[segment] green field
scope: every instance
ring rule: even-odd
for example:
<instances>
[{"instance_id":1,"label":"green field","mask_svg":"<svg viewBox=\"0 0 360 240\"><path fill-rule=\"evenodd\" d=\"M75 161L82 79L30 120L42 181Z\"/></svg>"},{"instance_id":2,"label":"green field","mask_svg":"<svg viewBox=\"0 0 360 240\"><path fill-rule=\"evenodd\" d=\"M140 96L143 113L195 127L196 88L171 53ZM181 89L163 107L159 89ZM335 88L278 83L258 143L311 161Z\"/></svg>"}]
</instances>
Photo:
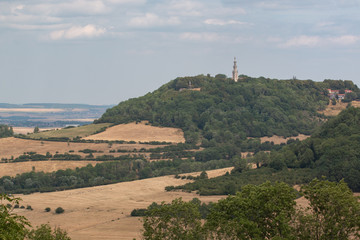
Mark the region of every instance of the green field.
<instances>
[{"instance_id":1,"label":"green field","mask_svg":"<svg viewBox=\"0 0 360 240\"><path fill-rule=\"evenodd\" d=\"M101 129L109 127L112 124L108 123L102 123L100 124L91 124L78 127L60 129L58 130L53 130L36 133L29 134L28 136L32 139L40 139L55 138L68 137L66 138L85 137L94 134L100 131Z\"/></svg>"}]
</instances>

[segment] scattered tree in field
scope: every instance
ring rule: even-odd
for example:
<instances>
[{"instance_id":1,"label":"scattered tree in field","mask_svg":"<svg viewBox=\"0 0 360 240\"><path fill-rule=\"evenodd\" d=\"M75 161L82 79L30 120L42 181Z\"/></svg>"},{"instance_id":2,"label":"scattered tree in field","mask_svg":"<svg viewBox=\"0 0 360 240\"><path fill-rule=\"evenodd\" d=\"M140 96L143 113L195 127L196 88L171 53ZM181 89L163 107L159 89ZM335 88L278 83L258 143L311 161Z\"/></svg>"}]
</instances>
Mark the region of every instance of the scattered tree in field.
<instances>
[{"instance_id":1,"label":"scattered tree in field","mask_svg":"<svg viewBox=\"0 0 360 240\"><path fill-rule=\"evenodd\" d=\"M50 207L46 207L45 210L46 212L50 212L51 210L51 208Z\"/></svg>"},{"instance_id":2,"label":"scattered tree in field","mask_svg":"<svg viewBox=\"0 0 360 240\"><path fill-rule=\"evenodd\" d=\"M59 214L64 213L65 210L61 207L58 207L55 211L56 214Z\"/></svg>"},{"instance_id":3,"label":"scattered tree in field","mask_svg":"<svg viewBox=\"0 0 360 240\"><path fill-rule=\"evenodd\" d=\"M38 126L35 127L33 132L35 133L39 133L40 131Z\"/></svg>"}]
</instances>

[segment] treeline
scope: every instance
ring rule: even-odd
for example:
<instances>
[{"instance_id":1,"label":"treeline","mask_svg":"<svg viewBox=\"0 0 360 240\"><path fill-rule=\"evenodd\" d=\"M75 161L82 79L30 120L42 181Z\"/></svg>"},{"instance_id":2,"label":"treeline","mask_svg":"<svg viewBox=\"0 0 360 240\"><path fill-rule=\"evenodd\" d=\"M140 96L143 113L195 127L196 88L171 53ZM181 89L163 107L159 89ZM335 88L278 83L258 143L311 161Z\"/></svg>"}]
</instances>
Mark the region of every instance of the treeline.
<instances>
[{"instance_id":1,"label":"treeline","mask_svg":"<svg viewBox=\"0 0 360 240\"><path fill-rule=\"evenodd\" d=\"M0 124L0 138L10 137L13 136L14 132L13 133L13 128L3 124Z\"/></svg>"},{"instance_id":2,"label":"treeline","mask_svg":"<svg viewBox=\"0 0 360 240\"><path fill-rule=\"evenodd\" d=\"M27 173L19 174L15 177L5 176L0 179L0 193L21 193L44 192L70 189L109 184L114 183L167 175L214 169L228 167L234 165L234 160L216 160L204 162L197 162L191 159L175 159L172 161L158 161L150 162L143 159L124 159L120 161L111 161L99 163L94 166L90 164L85 167L73 169L59 170L55 172L48 173L31 171Z\"/></svg>"},{"instance_id":3,"label":"treeline","mask_svg":"<svg viewBox=\"0 0 360 240\"><path fill-rule=\"evenodd\" d=\"M341 240L354 239L359 239L360 223L360 204L344 181L337 183L316 179L302 187L299 194L293 188L284 183L274 183L266 182L260 185L247 185L235 194L203 208L200 201L196 199L186 203L180 199L175 199L170 203L152 204L142 212L134 212L131 214L143 214L143 224L142 239L148 240L155 239L169 240L174 239L192 239L200 240L205 239L231 239L235 240L268 239L310 240L317 239L337 239ZM306 209L296 205L295 198L301 194L308 200L309 204Z\"/></svg>"},{"instance_id":4,"label":"treeline","mask_svg":"<svg viewBox=\"0 0 360 240\"><path fill-rule=\"evenodd\" d=\"M357 94L360 90L350 81L328 81L320 82L293 80L282 80L246 77L237 83L222 76L213 77L200 75L195 77L178 78L164 85L157 90L142 97L127 100L108 110L96 123L109 122L117 124L135 121L147 120L153 125L181 128L184 132L187 143L196 143L200 142L205 146L212 146L225 143L235 146L240 145L249 137L257 137L278 135L286 137L295 136L300 133L305 134L311 134L315 128L321 124L317 110L324 109L329 102L326 88L342 88L351 89ZM193 87L201 88L201 91L178 91L182 88L187 88L190 81Z\"/></svg>"}]
</instances>

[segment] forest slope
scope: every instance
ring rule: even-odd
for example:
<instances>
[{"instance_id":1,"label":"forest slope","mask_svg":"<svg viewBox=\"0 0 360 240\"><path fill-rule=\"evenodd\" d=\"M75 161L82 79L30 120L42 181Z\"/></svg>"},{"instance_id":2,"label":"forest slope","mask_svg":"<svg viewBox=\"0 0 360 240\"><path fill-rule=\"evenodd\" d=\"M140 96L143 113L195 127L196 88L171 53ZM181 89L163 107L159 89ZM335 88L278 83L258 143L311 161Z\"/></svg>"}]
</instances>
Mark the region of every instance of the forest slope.
<instances>
[{"instance_id":1,"label":"forest slope","mask_svg":"<svg viewBox=\"0 0 360 240\"><path fill-rule=\"evenodd\" d=\"M326 89L350 89L357 94L360 90L350 81L333 81L327 80L321 82L294 80L282 80L244 77L241 81L235 82L223 75L218 75L214 77L199 75L200 76L178 78L164 85L157 90L142 97L127 100L112 108L107 110L96 123L112 123L116 124L147 120L154 126L160 126L181 128L184 132L185 138L188 143L197 143L201 142L206 146L213 146L219 143L226 143L238 145L249 137L260 137L277 135L286 137L312 133L315 128L321 124L322 115L316 111L324 109L329 102ZM190 91L196 89L201 91Z\"/></svg>"},{"instance_id":2,"label":"forest slope","mask_svg":"<svg viewBox=\"0 0 360 240\"><path fill-rule=\"evenodd\" d=\"M323 176L332 181L339 181L343 178L351 189L356 192L360 191L360 108L350 107L343 111L336 117L328 121L323 125L309 138L303 141L296 141L283 147L280 151L274 151L269 154L262 152L257 153L252 160L257 163L260 168L246 171L244 166L238 165L232 173L225 176L213 179L202 179L178 188L186 189L191 191L198 190L204 195L233 193L244 185L251 183L260 184L266 180L275 181L284 181L290 184L299 184L309 182L315 177L321 178ZM168 191L174 188L168 187Z\"/></svg>"}]
</instances>

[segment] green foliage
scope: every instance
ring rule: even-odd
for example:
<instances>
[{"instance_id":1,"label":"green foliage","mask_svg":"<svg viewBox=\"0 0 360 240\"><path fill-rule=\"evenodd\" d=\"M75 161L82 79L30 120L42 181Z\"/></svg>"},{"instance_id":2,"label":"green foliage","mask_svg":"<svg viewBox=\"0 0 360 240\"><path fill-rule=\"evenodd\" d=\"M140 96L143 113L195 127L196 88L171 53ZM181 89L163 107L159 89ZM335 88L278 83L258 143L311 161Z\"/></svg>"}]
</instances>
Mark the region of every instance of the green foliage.
<instances>
[{"instance_id":1,"label":"green foliage","mask_svg":"<svg viewBox=\"0 0 360 240\"><path fill-rule=\"evenodd\" d=\"M23 240L27 233L26 227L31 225L30 224L25 217L12 213L13 205L18 204L20 199L15 197L3 194L0 194L0 202L1 200L0 207L0 239L5 240ZM10 204L10 207L7 205Z\"/></svg>"},{"instance_id":2,"label":"green foliage","mask_svg":"<svg viewBox=\"0 0 360 240\"><path fill-rule=\"evenodd\" d=\"M143 159L126 158L126 156L120 156L118 161L113 161L113 157L109 155L109 158L103 157L102 160L109 160L103 163L99 163L94 166L90 164L85 167L73 169L61 170L49 173L39 172L31 172L20 174L14 177L5 176L0 178L0 192L15 193L28 193L40 191L44 192L69 189L93 186L140 179L152 177L161 176L180 173L184 173L207 170L228 167L233 165L232 160L215 160L204 162L197 162L192 159L180 159L176 158L172 161L166 160L149 162Z\"/></svg>"},{"instance_id":3,"label":"green foliage","mask_svg":"<svg viewBox=\"0 0 360 240\"><path fill-rule=\"evenodd\" d=\"M61 207L57 207L59 208L56 208L55 213L58 214L64 213L65 210Z\"/></svg>"},{"instance_id":4,"label":"green foliage","mask_svg":"<svg viewBox=\"0 0 360 240\"><path fill-rule=\"evenodd\" d=\"M28 237L29 240L71 240L71 238L67 235L66 231L63 230L59 228L50 229L52 228L47 224L43 224L35 229L34 229L29 232Z\"/></svg>"},{"instance_id":5,"label":"green foliage","mask_svg":"<svg viewBox=\"0 0 360 240\"><path fill-rule=\"evenodd\" d=\"M127 100L110 109L96 122L101 123L107 122L117 124L143 120L147 120L153 125L157 125L180 128L184 131L187 142L195 143L199 140L207 144L212 143L216 144L227 143L235 145L246 140L246 137L257 137L277 135L282 136L292 136L300 133L307 134L311 133L320 123L316 118L318 109L323 109L328 103L328 98L324 93L331 83L325 82L321 83L312 81L286 80L281 81L272 79L247 77L242 81L236 83L226 78L199 75L195 77L178 78L164 85L157 90L142 97ZM195 88L201 88L201 91L179 91L180 88L187 88L189 80ZM354 91L360 91L354 86Z\"/></svg>"},{"instance_id":6,"label":"green foliage","mask_svg":"<svg viewBox=\"0 0 360 240\"><path fill-rule=\"evenodd\" d=\"M39 133L40 131L38 126L36 126L33 131L33 133Z\"/></svg>"},{"instance_id":7,"label":"green foliage","mask_svg":"<svg viewBox=\"0 0 360 240\"><path fill-rule=\"evenodd\" d=\"M165 204L163 201L158 207L148 210L146 215L143 220L143 225L144 229L143 234L143 239L148 240L171 240L175 239L192 240L197 240L206 239L202 231L201 220L201 216L196 205L191 202L184 202L181 198L173 200L171 204Z\"/></svg>"},{"instance_id":8,"label":"green foliage","mask_svg":"<svg viewBox=\"0 0 360 240\"><path fill-rule=\"evenodd\" d=\"M233 240L258 239L311 240L316 239L321 240L336 239L340 240L351 239L359 239L360 215L360 204L358 200L344 182L336 183L325 181L320 181L315 179L302 188L302 192L309 201L309 208L304 210L296 207L295 199L297 194L293 188L284 183L277 182L273 184L267 182L258 186L252 185L246 185L234 196L230 196L215 203L211 204L210 211L205 217L202 225L199 219L201 208L199 199L194 199L190 202L185 203L179 198L168 204L163 203L159 205L154 203L149 206L143 222L143 239L229 239Z\"/></svg>"},{"instance_id":9,"label":"green foliage","mask_svg":"<svg viewBox=\"0 0 360 240\"><path fill-rule=\"evenodd\" d=\"M186 192L197 191L201 195L234 195L237 191L241 191L244 186L250 184L259 185L267 181L274 182L285 182L291 185L306 183L310 182L317 174L314 170L306 168L302 169L295 169L290 171L286 169L279 171L273 169L268 167L261 167L263 168L239 172L235 170L230 174L226 174L215 178L207 179L198 179L191 183L180 186L173 187L173 186L166 187L167 192L168 191L181 189Z\"/></svg>"},{"instance_id":10,"label":"green foliage","mask_svg":"<svg viewBox=\"0 0 360 240\"><path fill-rule=\"evenodd\" d=\"M360 191L360 108L349 107L343 111L336 117L328 121L315 132L312 137L300 142L289 145L280 150L279 152L271 154L271 161L275 161L282 158L288 168L310 168L317 172L317 177L325 176L332 181L339 181L343 179L348 183L350 188L354 191Z\"/></svg>"},{"instance_id":11,"label":"green foliage","mask_svg":"<svg viewBox=\"0 0 360 240\"><path fill-rule=\"evenodd\" d=\"M292 235L292 230L289 224L292 216L295 212L295 193L293 189L286 184L282 183L271 184L269 181L258 186L250 185L244 186L241 192L239 192L234 196L230 196L214 205L209 214L205 225L213 239L272 239L276 237L283 239L287 239Z\"/></svg>"},{"instance_id":12,"label":"green foliage","mask_svg":"<svg viewBox=\"0 0 360 240\"><path fill-rule=\"evenodd\" d=\"M13 134L13 128L6 125L0 124L0 138L9 137L13 136L14 132Z\"/></svg>"},{"instance_id":13,"label":"green foliage","mask_svg":"<svg viewBox=\"0 0 360 240\"><path fill-rule=\"evenodd\" d=\"M295 222L297 225L297 232L299 239L306 240L318 239L321 240L334 239L343 240L360 238L360 205L358 201L359 199L353 196L353 194L344 181L337 183L326 181L321 181L316 179L306 185L302 188L302 192L311 205L303 212L299 213Z\"/></svg>"},{"instance_id":14,"label":"green foliage","mask_svg":"<svg viewBox=\"0 0 360 240\"><path fill-rule=\"evenodd\" d=\"M46 207L45 210L45 212L50 212L51 210L51 208L50 207Z\"/></svg>"}]
</instances>

